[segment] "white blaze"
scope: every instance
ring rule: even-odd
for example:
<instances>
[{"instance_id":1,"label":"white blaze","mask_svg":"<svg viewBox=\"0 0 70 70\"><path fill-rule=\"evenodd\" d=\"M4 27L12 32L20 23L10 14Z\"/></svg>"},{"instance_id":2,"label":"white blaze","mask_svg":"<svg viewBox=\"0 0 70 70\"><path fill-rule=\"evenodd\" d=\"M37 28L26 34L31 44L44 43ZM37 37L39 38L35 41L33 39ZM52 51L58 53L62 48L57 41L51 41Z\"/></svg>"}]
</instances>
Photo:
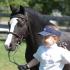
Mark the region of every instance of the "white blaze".
<instances>
[{"instance_id":1,"label":"white blaze","mask_svg":"<svg viewBox=\"0 0 70 70\"><path fill-rule=\"evenodd\" d=\"M14 29L17 23L18 23L17 19L19 18L12 18L10 22L11 26L10 28L10 32L14 32ZM8 34L8 36L5 42L5 46L9 47L12 39L13 34L12 36L12 34Z\"/></svg>"}]
</instances>

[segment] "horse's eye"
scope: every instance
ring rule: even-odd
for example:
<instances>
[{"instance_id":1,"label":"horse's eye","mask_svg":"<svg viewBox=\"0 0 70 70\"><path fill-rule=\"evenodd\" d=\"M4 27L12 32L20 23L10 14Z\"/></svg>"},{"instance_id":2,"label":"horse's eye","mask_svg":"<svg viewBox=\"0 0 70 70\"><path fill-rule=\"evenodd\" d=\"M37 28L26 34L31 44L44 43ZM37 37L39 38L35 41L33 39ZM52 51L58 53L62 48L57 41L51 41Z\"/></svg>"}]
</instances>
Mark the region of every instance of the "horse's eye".
<instances>
[{"instance_id":1,"label":"horse's eye","mask_svg":"<svg viewBox=\"0 0 70 70\"><path fill-rule=\"evenodd\" d=\"M23 26L21 19L16 19L18 20L18 24L17 25L21 27Z\"/></svg>"},{"instance_id":2,"label":"horse's eye","mask_svg":"<svg viewBox=\"0 0 70 70\"><path fill-rule=\"evenodd\" d=\"M18 23L17 26L22 27L22 24L20 23Z\"/></svg>"}]
</instances>

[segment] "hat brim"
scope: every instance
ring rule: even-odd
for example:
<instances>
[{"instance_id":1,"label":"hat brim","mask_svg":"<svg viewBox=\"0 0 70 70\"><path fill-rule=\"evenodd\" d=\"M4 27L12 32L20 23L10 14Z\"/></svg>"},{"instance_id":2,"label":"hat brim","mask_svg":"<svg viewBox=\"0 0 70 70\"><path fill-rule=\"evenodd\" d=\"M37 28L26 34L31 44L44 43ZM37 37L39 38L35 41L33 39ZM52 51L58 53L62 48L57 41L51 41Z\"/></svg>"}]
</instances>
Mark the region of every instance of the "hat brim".
<instances>
[{"instance_id":1,"label":"hat brim","mask_svg":"<svg viewBox=\"0 0 70 70\"><path fill-rule=\"evenodd\" d=\"M52 34L48 32L42 31L43 32L39 32L38 34L43 36L47 36L52 35Z\"/></svg>"}]
</instances>

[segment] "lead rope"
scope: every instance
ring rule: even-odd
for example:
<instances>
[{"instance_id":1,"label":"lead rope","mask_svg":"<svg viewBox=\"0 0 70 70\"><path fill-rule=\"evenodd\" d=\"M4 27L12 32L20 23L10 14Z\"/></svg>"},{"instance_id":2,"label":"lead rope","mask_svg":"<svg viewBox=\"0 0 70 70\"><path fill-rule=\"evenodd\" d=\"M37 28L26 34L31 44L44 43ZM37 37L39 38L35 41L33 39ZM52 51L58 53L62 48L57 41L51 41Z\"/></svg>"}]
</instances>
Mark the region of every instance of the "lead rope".
<instances>
[{"instance_id":1,"label":"lead rope","mask_svg":"<svg viewBox=\"0 0 70 70\"><path fill-rule=\"evenodd\" d=\"M11 58L11 51L8 51L8 57L10 62L18 66L19 64L16 62L14 57L17 51L17 47L13 55L13 61Z\"/></svg>"},{"instance_id":2,"label":"lead rope","mask_svg":"<svg viewBox=\"0 0 70 70\"><path fill-rule=\"evenodd\" d=\"M11 58L11 51L8 51L8 55L9 61L17 66L18 70L22 70L18 68L19 66L20 65L16 62L14 57L17 51L17 47L13 55L13 61Z\"/></svg>"},{"instance_id":3,"label":"lead rope","mask_svg":"<svg viewBox=\"0 0 70 70\"><path fill-rule=\"evenodd\" d=\"M13 55L13 60L11 60L11 53L10 55L11 51L8 51L8 55L9 61L17 66L18 70L27 70L26 67L25 69L23 65L19 65L15 60ZM14 54L14 56L16 52L15 50Z\"/></svg>"},{"instance_id":4,"label":"lead rope","mask_svg":"<svg viewBox=\"0 0 70 70\"><path fill-rule=\"evenodd\" d=\"M13 56L13 62L10 57L12 57L10 55L11 51L8 51L8 57L10 62L18 66L19 65L15 60ZM14 52L14 54L15 54L15 53Z\"/></svg>"}]
</instances>

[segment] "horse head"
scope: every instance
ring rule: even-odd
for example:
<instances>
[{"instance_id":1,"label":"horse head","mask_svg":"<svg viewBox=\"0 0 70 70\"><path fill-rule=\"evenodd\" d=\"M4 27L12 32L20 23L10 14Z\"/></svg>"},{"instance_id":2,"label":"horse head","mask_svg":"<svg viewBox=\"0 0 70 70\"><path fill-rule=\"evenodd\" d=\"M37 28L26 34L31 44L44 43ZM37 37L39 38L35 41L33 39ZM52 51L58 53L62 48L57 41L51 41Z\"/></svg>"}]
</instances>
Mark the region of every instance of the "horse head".
<instances>
[{"instance_id":1,"label":"horse head","mask_svg":"<svg viewBox=\"0 0 70 70\"><path fill-rule=\"evenodd\" d=\"M27 19L24 12L25 12L24 8L23 10L21 5L19 9L16 7L10 6L12 12L11 17L9 22L10 26L9 33L5 42L5 46L7 50L14 51L15 50L17 45L21 43L19 42L23 41L21 40L26 37L27 28L27 24L25 23L27 23Z\"/></svg>"}]
</instances>

